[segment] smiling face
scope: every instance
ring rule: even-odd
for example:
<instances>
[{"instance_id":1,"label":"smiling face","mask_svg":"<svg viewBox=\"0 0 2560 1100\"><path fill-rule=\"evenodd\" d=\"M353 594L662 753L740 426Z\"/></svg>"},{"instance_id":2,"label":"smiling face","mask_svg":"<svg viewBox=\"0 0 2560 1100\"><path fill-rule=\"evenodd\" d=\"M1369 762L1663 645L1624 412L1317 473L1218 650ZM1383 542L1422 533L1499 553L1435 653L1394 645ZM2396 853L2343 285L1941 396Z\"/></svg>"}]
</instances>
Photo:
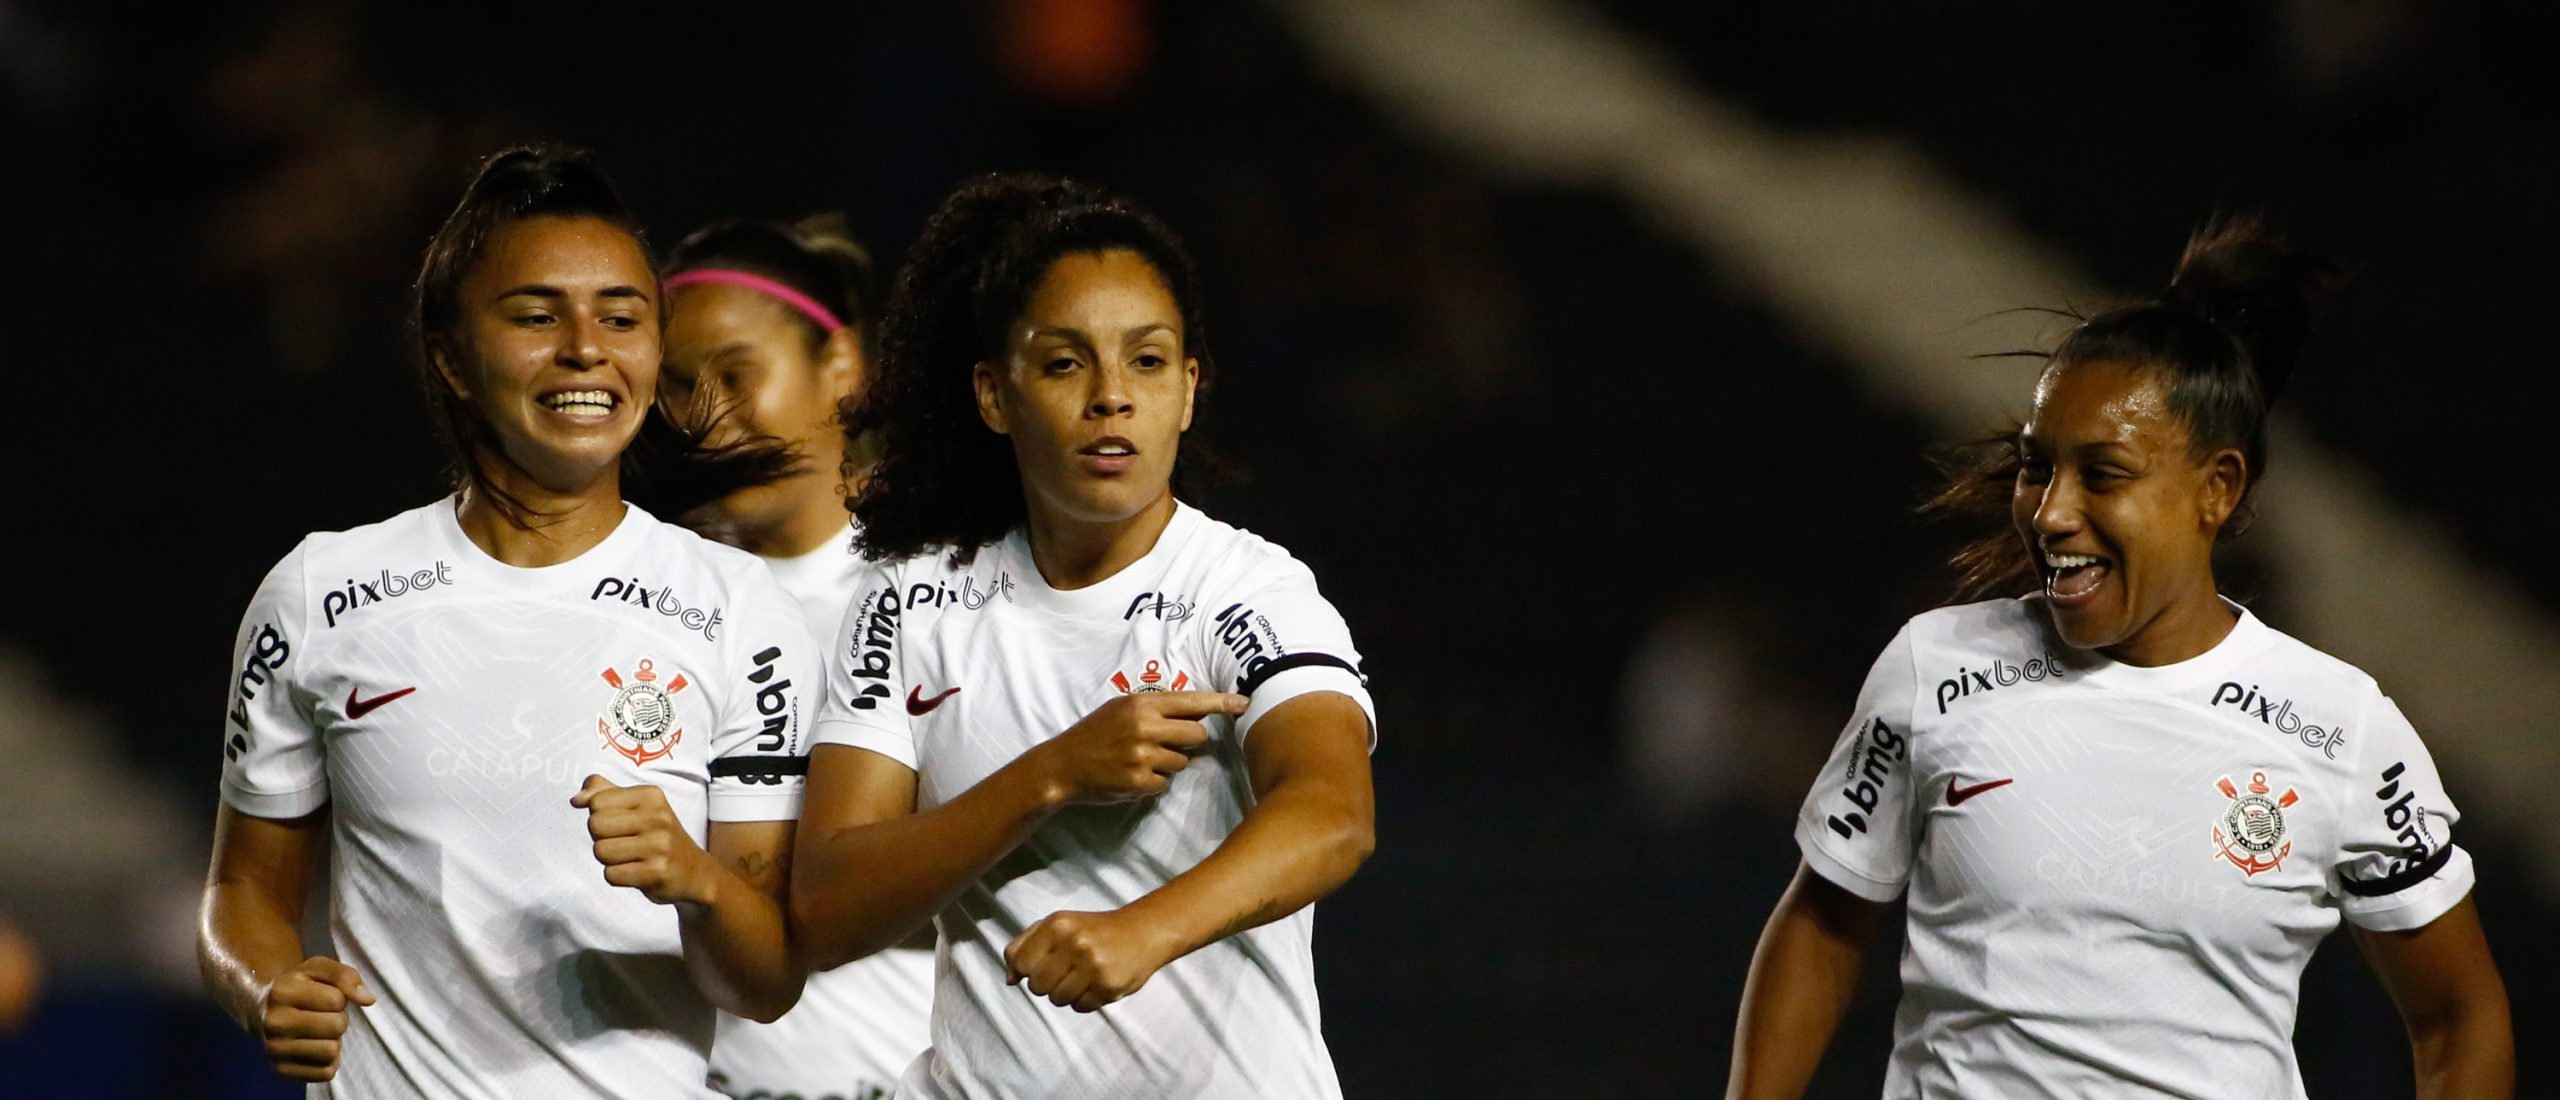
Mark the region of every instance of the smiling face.
<instances>
[{"instance_id":1,"label":"smiling face","mask_svg":"<svg viewBox=\"0 0 2560 1100\"><path fill-rule=\"evenodd\" d=\"M2193 455L2187 426L2169 405L2167 372L2099 360L2049 368L2038 384L2033 415L2020 435L2021 465L2012 497L2013 521L2038 565L2055 625L2065 642L2135 664L2164 664L2208 649L2230 622L2217 596L2210 558L2216 537L2238 504L2247 481L2246 463L2234 447Z\"/></svg>"},{"instance_id":2,"label":"smiling face","mask_svg":"<svg viewBox=\"0 0 2560 1100\"><path fill-rule=\"evenodd\" d=\"M438 374L479 414L506 460L550 493L575 493L614 473L653 396L661 351L656 282L642 247L631 234L607 222L589 218L536 217L501 225L458 287L459 320L433 356Z\"/></svg>"},{"instance_id":3,"label":"smiling face","mask_svg":"<svg viewBox=\"0 0 2560 1100\"><path fill-rule=\"evenodd\" d=\"M787 442L802 459L801 472L782 481L745 488L715 505L722 519L745 528L759 529L782 523L815 500L840 523L844 514L835 499L845 444L838 416L838 402L859 387L863 373L859 341L852 329L840 329L822 341L813 341L814 327L787 305L752 288L705 282L676 290L666 333L666 355L661 397L679 412L702 402L721 413L706 441L717 446L748 436L770 436Z\"/></svg>"},{"instance_id":4,"label":"smiling face","mask_svg":"<svg viewBox=\"0 0 2560 1100\"><path fill-rule=\"evenodd\" d=\"M1154 266L1133 250L1113 249L1095 253L1069 253L1054 263L1006 334L1001 362L981 362L974 373L980 416L991 429L1009 436L1032 517L1088 524L1120 524L1167 500L1181 436L1190 425L1200 366L1185 354L1181 307Z\"/></svg>"}]
</instances>

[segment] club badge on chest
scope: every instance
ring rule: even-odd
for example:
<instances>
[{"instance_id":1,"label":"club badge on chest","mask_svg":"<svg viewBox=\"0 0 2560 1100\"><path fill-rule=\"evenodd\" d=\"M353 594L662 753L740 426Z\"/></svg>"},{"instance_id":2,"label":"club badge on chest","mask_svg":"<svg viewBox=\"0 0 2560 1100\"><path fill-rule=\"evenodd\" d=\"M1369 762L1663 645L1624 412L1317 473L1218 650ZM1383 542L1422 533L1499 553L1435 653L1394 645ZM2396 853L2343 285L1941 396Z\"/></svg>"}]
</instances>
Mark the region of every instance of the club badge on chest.
<instances>
[{"instance_id":1,"label":"club badge on chest","mask_svg":"<svg viewBox=\"0 0 2560 1100\"><path fill-rule=\"evenodd\" d=\"M2231 801L2211 829L2218 857L2230 863L2250 876L2277 869L2292 850L2284 810L2298 802L2297 792L2291 788L2273 796L2265 771L2254 771L2246 788L2236 786L2228 776L2219 778L2214 786Z\"/></svg>"},{"instance_id":2,"label":"club badge on chest","mask_svg":"<svg viewBox=\"0 0 2560 1100\"><path fill-rule=\"evenodd\" d=\"M601 678L616 691L597 723L605 744L637 765L645 765L671 754L684 732L676 724L675 695L690 686L681 672L662 686L652 660L643 657L627 681L615 668L607 667Z\"/></svg>"},{"instance_id":3,"label":"club badge on chest","mask_svg":"<svg viewBox=\"0 0 2560 1100\"><path fill-rule=\"evenodd\" d=\"M1149 658L1134 683L1125 672L1115 670L1110 680L1120 693L1180 691L1186 690L1189 682L1187 673L1175 671L1169 681L1159 660Z\"/></svg>"}]
</instances>

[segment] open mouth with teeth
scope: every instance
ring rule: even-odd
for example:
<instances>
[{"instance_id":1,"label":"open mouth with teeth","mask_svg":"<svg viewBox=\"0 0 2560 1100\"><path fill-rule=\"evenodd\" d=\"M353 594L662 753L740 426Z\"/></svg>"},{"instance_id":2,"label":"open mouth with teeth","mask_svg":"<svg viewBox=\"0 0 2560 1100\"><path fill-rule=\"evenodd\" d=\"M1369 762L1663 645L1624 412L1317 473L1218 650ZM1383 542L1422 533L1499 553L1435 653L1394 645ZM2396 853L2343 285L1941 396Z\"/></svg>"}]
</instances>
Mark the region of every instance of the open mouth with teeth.
<instances>
[{"instance_id":1,"label":"open mouth with teeth","mask_svg":"<svg viewBox=\"0 0 2560 1100\"><path fill-rule=\"evenodd\" d=\"M1088 445L1080 450L1081 454L1109 457L1127 457L1136 455L1134 447L1125 441L1114 439L1108 439Z\"/></svg>"},{"instance_id":2,"label":"open mouth with teeth","mask_svg":"<svg viewBox=\"0 0 2560 1100\"><path fill-rule=\"evenodd\" d=\"M2112 571L2112 563L2106 559L2090 555L2048 552L2043 555L2045 592L2056 603L2071 604L2083 601L2094 593Z\"/></svg>"},{"instance_id":3,"label":"open mouth with teeth","mask_svg":"<svg viewBox=\"0 0 2560 1100\"><path fill-rule=\"evenodd\" d=\"M603 390L574 390L545 395L537 400L542 406L553 411L584 419L599 419L611 416L617 404L614 394Z\"/></svg>"}]
</instances>

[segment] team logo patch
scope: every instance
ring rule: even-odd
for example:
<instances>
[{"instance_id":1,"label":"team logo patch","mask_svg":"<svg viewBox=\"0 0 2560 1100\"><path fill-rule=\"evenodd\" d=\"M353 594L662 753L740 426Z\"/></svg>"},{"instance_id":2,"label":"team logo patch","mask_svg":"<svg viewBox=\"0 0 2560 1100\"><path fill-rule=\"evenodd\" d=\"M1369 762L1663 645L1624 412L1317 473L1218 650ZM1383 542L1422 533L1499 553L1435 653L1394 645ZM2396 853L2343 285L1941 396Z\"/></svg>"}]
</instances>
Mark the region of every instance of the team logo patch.
<instances>
[{"instance_id":1,"label":"team logo patch","mask_svg":"<svg viewBox=\"0 0 2560 1100\"><path fill-rule=\"evenodd\" d=\"M2292 848L2283 811L2298 801L2297 791L2289 788L2271 798L2266 772L2256 771L2245 789L2235 785L2228 775L2217 780L2215 786L2231 801L2211 831L2219 856L2251 876L2278 868Z\"/></svg>"},{"instance_id":2,"label":"team logo patch","mask_svg":"<svg viewBox=\"0 0 2560 1100\"><path fill-rule=\"evenodd\" d=\"M1187 673L1176 671L1168 685L1166 681L1161 662L1150 658L1134 684L1124 672L1115 671L1110 679L1120 693L1181 691L1186 689L1189 681Z\"/></svg>"},{"instance_id":3,"label":"team logo patch","mask_svg":"<svg viewBox=\"0 0 2560 1100\"><path fill-rule=\"evenodd\" d=\"M676 726L674 696L690 685L680 672L668 684L660 685L652 660L643 657L628 680L610 666L601 676L617 692L597 722L605 744L641 766L669 755L681 740L682 730Z\"/></svg>"}]
</instances>

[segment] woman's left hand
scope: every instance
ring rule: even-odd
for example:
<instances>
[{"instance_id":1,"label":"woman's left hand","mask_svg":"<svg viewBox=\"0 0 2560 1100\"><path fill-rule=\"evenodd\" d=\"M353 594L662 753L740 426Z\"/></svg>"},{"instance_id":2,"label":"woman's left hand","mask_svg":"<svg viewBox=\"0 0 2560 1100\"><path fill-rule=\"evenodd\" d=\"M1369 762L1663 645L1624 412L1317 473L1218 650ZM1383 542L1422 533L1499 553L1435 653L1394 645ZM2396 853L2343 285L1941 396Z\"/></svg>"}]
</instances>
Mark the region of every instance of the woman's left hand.
<instances>
[{"instance_id":1,"label":"woman's left hand","mask_svg":"<svg viewBox=\"0 0 2560 1100\"><path fill-rule=\"evenodd\" d=\"M1008 983L1026 985L1031 994L1047 997L1053 1004L1087 1014L1134 993L1178 953L1167 930L1126 909L1101 912L1061 911L1033 923L1007 947Z\"/></svg>"}]
</instances>

